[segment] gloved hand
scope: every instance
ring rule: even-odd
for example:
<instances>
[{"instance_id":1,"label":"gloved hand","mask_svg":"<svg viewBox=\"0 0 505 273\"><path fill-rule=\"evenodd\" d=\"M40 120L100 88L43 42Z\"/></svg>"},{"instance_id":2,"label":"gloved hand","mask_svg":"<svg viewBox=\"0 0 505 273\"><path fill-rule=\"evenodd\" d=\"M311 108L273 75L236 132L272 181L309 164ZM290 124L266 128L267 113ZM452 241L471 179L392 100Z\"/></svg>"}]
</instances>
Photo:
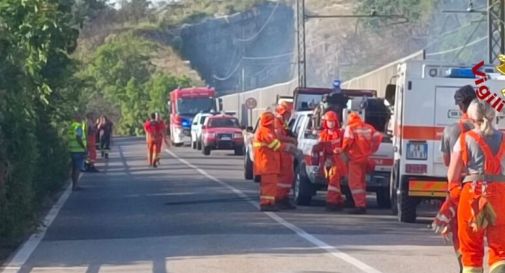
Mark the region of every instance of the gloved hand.
<instances>
[{"instance_id":1,"label":"gloved hand","mask_svg":"<svg viewBox=\"0 0 505 273\"><path fill-rule=\"evenodd\" d=\"M458 231L453 229L456 225L455 221L457 212L457 202L449 197L442 205L434 220L432 224L432 229L436 232L434 233L439 233L444 236L447 240L450 240L450 234Z\"/></svg>"}]
</instances>

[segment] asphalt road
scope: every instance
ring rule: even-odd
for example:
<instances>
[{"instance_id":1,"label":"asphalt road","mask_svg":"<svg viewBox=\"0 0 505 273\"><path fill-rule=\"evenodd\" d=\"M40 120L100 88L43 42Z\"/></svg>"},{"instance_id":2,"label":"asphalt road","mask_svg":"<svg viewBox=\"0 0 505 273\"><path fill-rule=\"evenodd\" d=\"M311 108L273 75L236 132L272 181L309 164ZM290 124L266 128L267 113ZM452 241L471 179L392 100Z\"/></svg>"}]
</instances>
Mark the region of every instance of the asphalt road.
<instances>
[{"instance_id":1,"label":"asphalt road","mask_svg":"<svg viewBox=\"0 0 505 273\"><path fill-rule=\"evenodd\" d=\"M157 169L147 168L145 156L145 146L142 139L116 139L110 159L98 165L102 172L97 174L85 174L81 181L82 190L71 193L43 238L18 272L80 272L84 273L111 272L197 273L352 273L357 272L376 273L457 272L457 264L451 247L427 228L428 220L415 224L399 224L389 211L376 209L374 198L369 198L369 215L353 216L342 213L329 213L324 210L324 196L317 197L312 207L300 207L295 211L272 213L260 213L257 208L258 184L243 180L242 157L233 156L231 152L214 152L209 158L189 148L174 148L172 154L164 153L161 166Z\"/></svg>"}]
</instances>

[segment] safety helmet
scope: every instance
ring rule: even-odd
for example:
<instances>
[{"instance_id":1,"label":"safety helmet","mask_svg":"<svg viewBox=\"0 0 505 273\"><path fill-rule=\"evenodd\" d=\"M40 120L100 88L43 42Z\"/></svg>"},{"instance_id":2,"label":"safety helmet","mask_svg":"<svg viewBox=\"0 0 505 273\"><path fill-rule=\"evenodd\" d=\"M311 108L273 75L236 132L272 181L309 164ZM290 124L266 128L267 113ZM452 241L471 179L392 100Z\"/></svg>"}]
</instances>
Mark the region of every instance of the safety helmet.
<instances>
[{"instance_id":1,"label":"safety helmet","mask_svg":"<svg viewBox=\"0 0 505 273\"><path fill-rule=\"evenodd\" d=\"M351 112L348 116L348 124L359 124L363 123L363 121L359 114L356 112Z\"/></svg>"},{"instance_id":2,"label":"safety helmet","mask_svg":"<svg viewBox=\"0 0 505 273\"><path fill-rule=\"evenodd\" d=\"M325 113L322 118L327 121L337 121L338 119L338 118L337 114L333 111L329 111Z\"/></svg>"},{"instance_id":3,"label":"safety helmet","mask_svg":"<svg viewBox=\"0 0 505 273\"><path fill-rule=\"evenodd\" d=\"M263 126L269 126L273 125L273 122L275 118L274 114L270 112L265 112L261 114L260 119L260 124Z\"/></svg>"},{"instance_id":4,"label":"safety helmet","mask_svg":"<svg viewBox=\"0 0 505 273\"><path fill-rule=\"evenodd\" d=\"M293 108L293 107L292 103L286 102L287 101L282 101L276 108L276 112L281 115L283 115L287 113L291 113Z\"/></svg>"},{"instance_id":5,"label":"safety helmet","mask_svg":"<svg viewBox=\"0 0 505 273\"><path fill-rule=\"evenodd\" d=\"M472 100L476 98L476 93L474 88L470 85L465 85L457 90L454 95L455 104L459 104L462 103L468 105Z\"/></svg>"}]
</instances>

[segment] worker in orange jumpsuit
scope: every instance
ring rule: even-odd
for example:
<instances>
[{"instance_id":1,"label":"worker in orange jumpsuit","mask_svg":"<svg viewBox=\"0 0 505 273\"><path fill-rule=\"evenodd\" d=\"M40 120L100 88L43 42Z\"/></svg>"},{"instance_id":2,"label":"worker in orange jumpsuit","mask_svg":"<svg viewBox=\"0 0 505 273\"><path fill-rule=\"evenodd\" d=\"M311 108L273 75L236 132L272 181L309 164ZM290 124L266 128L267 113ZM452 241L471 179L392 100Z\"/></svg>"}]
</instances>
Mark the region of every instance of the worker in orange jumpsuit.
<instances>
[{"instance_id":1,"label":"worker in orange jumpsuit","mask_svg":"<svg viewBox=\"0 0 505 273\"><path fill-rule=\"evenodd\" d=\"M86 123L87 122L86 130L87 136L87 152L86 167L87 165L86 171L91 172L99 172L95 165L97 158L96 144L96 140L95 136L97 132L97 127L94 122L94 115L93 113L89 113L85 116L87 117Z\"/></svg>"},{"instance_id":2,"label":"worker in orange jumpsuit","mask_svg":"<svg viewBox=\"0 0 505 273\"><path fill-rule=\"evenodd\" d=\"M160 132L158 123L156 120L156 114L152 112L151 119L147 122L146 122L144 126L146 135L148 159L148 165L157 168L157 157L158 159L157 151L159 150L157 147L160 142L161 132Z\"/></svg>"},{"instance_id":3,"label":"worker in orange jumpsuit","mask_svg":"<svg viewBox=\"0 0 505 273\"><path fill-rule=\"evenodd\" d=\"M448 173L448 179L451 184L459 184L459 187L453 187L450 192L449 197L453 202L458 204L457 213L459 245L462 256L463 273L483 273L484 246L484 237L487 237L487 242L489 249L489 264L491 273L505 273L505 201L505 175L502 167L505 163L505 135L492 127L495 117L495 111L487 102L474 99L468 108L467 113L475 129L465 132L463 137L456 141L451 155ZM435 230L443 234L447 227L439 226ZM466 174L462 180L462 174L466 170ZM455 217L454 213L447 217Z\"/></svg>"},{"instance_id":4,"label":"worker in orange jumpsuit","mask_svg":"<svg viewBox=\"0 0 505 273\"><path fill-rule=\"evenodd\" d=\"M164 122L159 113L154 114L156 115L157 128L159 136L157 139L156 148L156 165L159 165L160 163L161 156L163 143L165 143L166 147L169 147L169 143L167 140L167 135L166 133L167 127Z\"/></svg>"},{"instance_id":5,"label":"worker in orange jumpsuit","mask_svg":"<svg viewBox=\"0 0 505 273\"><path fill-rule=\"evenodd\" d=\"M294 158L292 154L286 151L280 151L280 174L277 189L276 202L280 209L294 209L297 207L289 200L289 194L293 186L295 177L294 174ZM297 142L295 138L289 135L289 129L287 124L292 113L292 103L287 102L283 102L277 106L275 116L276 116L275 123L275 132L278 140L284 143L290 143L296 145Z\"/></svg>"},{"instance_id":6,"label":"worker in orange jumpsuit","mask_svg":"<svg viewBox=\"0 0 505 273\"><path fill-rule=\"evenodd\" d=\"M450 159L454 145L458 139L462 139L463 133L472 129L473 125L467 114L467 110L470 104L476 97L476 93L473 87L469 85L467 85L460 88L455 92L454 97L455 104L458 106L462 115L458 122L445 127L441 142L441 151L443 154L444 163L448 167L450 163ZM457 206L457 202L451 199L449 195L441 207L432 225L435 229L439 226L446 226L450 227L443 233L448 238L452 239L454 249L457 255L460 268L460 273L462 272L461 255L459 248L458 229L456 216ZM448 188L449 192L454 188L460 188L460 181L454 184L448 183Z\"/></svg>"},{"instance_id":7,"label":"worker in orange jumpsuit","mask_svg":"<svg viewBox=\"0 0 505 273\"><path fill-rule=\"evenodd\" d=\"M345 164L340 156L342 141L342 133L340 130L339 119L337 114L332 111L327 111L322 118L322 130L319 138L320 142L327 142L329 149L325 154L325 176L328 181L328 190L326 202L327 202L327 210L332 211L338 211L342 209L344 200L342 196L340 183L341 177L345 176L346 172Z\"/></svg>"},{"instance_id":8,"label":"worker in orange jumpsuit","mask_svg":"<svg viewBox=\"0 0 505 273\"><path fill-rule=\"evenodd\" d=\"M275 117L273 113L269 112L264 112L260 117L259 125L254 136L253 144L254 154L254 169L256 174L261 176L260 193L260 211L275 211L280 210L276 204L277 189L280 173L281 175L281 165L280 163L281 151L292 151L297 148L291 144L283 144L276 136L274 127Z\"/></svg>"},{"instance_id":9,"label":"worker in orange jumpsuit","mask_svg":"<svg viewBox=\"0 0 505 273\"><path fill-rule=\"evenodd\" d=\"M374 127L365 123L357 113L351 112L348 117L348 124L345 128L342 149L346 154L349 160L348 165L348 175L349 187L351 191L355 205L355 209L348 211L353 214L366 214L366 184L365 177L370 164L369 157L378 150L380 143L382 140L383 136L380 132L376 131Z\"/></svg>"}]
</instances>

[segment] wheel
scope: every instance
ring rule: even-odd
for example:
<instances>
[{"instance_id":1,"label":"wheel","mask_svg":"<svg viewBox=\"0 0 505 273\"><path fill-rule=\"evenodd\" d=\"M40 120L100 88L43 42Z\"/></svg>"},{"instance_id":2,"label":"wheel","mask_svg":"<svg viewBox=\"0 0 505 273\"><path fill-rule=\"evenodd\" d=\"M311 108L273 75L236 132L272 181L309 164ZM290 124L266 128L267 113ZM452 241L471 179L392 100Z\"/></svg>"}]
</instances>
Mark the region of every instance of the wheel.
<instances>
[{"instance_id":1,"label":"wheel","mask_svg":"<svg viewBox=\"0 0 505 273\"><path fill-rule=\"evenodd\" d=\"M197 147L196 140L194 143L192 140L192 149L194 149L194 151Z\"/></svg>"},{"instance_id":2,"label":"wheel","mask_svg":"<svg viewBox=\"0 0 505 273\"><path fill-rule=\"evenodd\" d=\"M408 196L408 186L407 188L408 177L402 176L401 180L401 184L406 186L401 186L399 196L397 193L397 202L398 218L400 222L411 223L416 223L416 216L417 200L414 199Z\"/></svg>"},{"instance_id":3,"label":"wheel","mask_svg":"<svg viewBox=\"0 0 505 273\"><path fill-rule=\"evenodd\" d=\"M197 141L197 150L202 150L202 145L201 141Z\"/></svg>"},{"instance_id":4,"label":"wheel","mask_svg":"<svg viewBox=\"0 0 505 273\"><path fill-rule=\"evenodd\" d=\"M254 178L252 161L251 160L248 153L245 154L244 163L244 178L247 180L251 180Z\"/></svg>"},{"instance_id":5,"label":"wheel","mask_svg":"<svg viewBox=\"0 0 505 273\"><path fill-rule=\"evenodd\" d=\"M234 155L239 156L244 155L244 148L242 147L237 147L236 149L235 147L234 154Z\"/></svg>"},{"instance_id":6,"label":"wheel","mask_svg":"<svg viewBox=\"0 0 505 273\"><path fill-rule=\"evenodd\" d=\"M295 201L297 205L308 206L310 205L312 197L314 191L313 186L310 181L306 176L303 169L303 165L298 168L298 169L296 173L296 178L295 185L294 189Z\"/></svg>"},{"instance_id":7,"label":"wheel","mask_svg":"<svg viewBox=\"0 0 505 273\"><path fill-rule=\"evenodd\" d=\"M259 183L261 182L261 176L259 175L255 175L254 178L254 182Z\"/></svg>"},{"instance_id":8,"label":"wheel","mask_svg":"<svg viewBox=\"0 0 505 273\"><path fill-rule=\"evenodd\" d=\"M377 199L377 203L379 208L390 208L391 206L391 202L390 193L388 188L382 188L384 189L379 189L376 193Z\"/></svg>"},{"instance_id":9,"label":"wheel","mask_svg":"<svg viewBox=\"0 0 505 273\"><path fill-rule=\"evenodd\" d=\"M205 146L204 148L203 146L202 153L205 155L210 155L211 153L211 148L207 146Z\"/></svg>"}]
</instances>

